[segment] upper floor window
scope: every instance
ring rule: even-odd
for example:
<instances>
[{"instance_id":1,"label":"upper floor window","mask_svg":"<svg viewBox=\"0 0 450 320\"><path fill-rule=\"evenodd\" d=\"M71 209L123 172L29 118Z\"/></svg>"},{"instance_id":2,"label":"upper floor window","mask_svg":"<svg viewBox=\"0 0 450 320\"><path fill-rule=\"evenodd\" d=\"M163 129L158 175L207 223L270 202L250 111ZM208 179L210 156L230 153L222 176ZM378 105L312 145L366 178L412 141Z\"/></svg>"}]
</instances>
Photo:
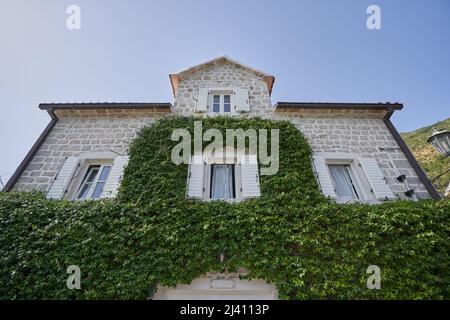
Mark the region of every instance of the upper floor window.
<instances>
[{"instance_id":1,"label":"upper floor window","mask_svg":"<svg viewBox=\"0 0 450 320\"><path fill-rule=\"evenodd\" d=\"M256 155L249 155L241 154L232 157L214 156L196 155L192 155L188 171L188 177L186 194L188 198L204 199L226 200L243 199L257 197L261 195L260 191L258 167L257 159Z\"/></svg>"},{"instance_id":2,"label":"upper floor window","mask_svg":"<svg viewBox=\"0 0 450 320\"><path fill-rule=\"evenodd\" d=\"M329 152L316 153L313 158L315 171L319 184L324 195L339 202L359 201L371 203L374 202L388 200L396 198L389 185L380 166L375 158L368 158L360 157L356 154L339 153Z\"/></svg>"},{"instance_id":3,"label":"upper floor window","mask_svg":"<svg viewBox=\"0 0 450 320\"><path fill-rule=\"evenodd\" d=\"M211 114L229 114L237 112L250 112L250 103L248 90L243 88L236 88L224 87L222 88L199 88L197 94L195 112L207 112Z\"/></svg>"},{"instance_id":4,"label":"upper floor window","mask_svg":"<svg viewBox=\"0 0 450 320\"><path fill-rule=\"evenodd\" d=\"M212 164L210 168L211 171L210 176L210 199L232 199L236 198L236 193L235 168L234 164Z\"/></svg>"},{"instance_id":5,"label":"upper floor window","mask_svg":"<svg viewBox=\"0 0 450 320\"><path fill-rule=\"evenodd\" d=\"M337 198L344 201L348 201L361 199L361 194L360 189L354 174L349 164L328 164L329 169L336 194Z\"/></svg>"},{"instance_id":6,"label":"upper floor window","mask_svg":"<svg viewBox=\"0 0 450 320\"><path fill-rule=\"evenodd\" d=\"M128 162L128 156L119 156L110 152L95 152L79 155L81 156L70 156L64 159L54 179L47 192L47 198L57 199L84 200L116 197L121 181L124 169Z\"/></svg>"},{"instance_id":7,"label":"upper floor window","mask_svg":"<svg viewBox=\"0 0 450 320\"><path fill-rule=\"evenodd\" d=\"M108 177L111 169L111 165L90 165L87 169L87 171L79 189L76 196L76 200L94 199L98 199L102 196L104 187Z\"/></svg>"},{"instance_id":8,"label":"upper floor window","mask_svg":"<svg viewBox=\"0 0 450 320\"><path fill-rule=\"evenodd\" d=\"M231 94L213 94L211 95L212 101L212 108L211 112L224 114L225 113L229 113L232 111L231 104Z\"/></svg>"}]
</instances>

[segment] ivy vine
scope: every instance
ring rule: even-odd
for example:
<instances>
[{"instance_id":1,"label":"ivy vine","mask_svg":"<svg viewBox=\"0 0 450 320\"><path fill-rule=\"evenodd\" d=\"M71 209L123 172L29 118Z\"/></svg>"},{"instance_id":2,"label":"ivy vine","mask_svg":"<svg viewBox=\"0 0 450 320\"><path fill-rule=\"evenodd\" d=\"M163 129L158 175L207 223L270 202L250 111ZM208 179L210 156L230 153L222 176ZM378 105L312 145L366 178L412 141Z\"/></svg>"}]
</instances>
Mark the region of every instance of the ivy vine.
<instances>
[{"instance_id":1,"label":"ivy vine","mask_svg":"<svg viewBox=\"0 0 450 320\"><path fill-rule=\"evenodd\" d=\"M312 170L310 147L301 133L289 122L226 117L202 118L203 129L216 128L225 133L225 129L280 129L280 166L277 175L261 176L261 197L234 203L219 201L196 201L185 198L187 165L175 165L171 159L171 150L177 142L170 139L173 129L184 128L193 133L194 117L173 117L162 118L141 130L130 146L130 162L126 168L118 198L110 200L78 202L48 200L40 193L0 193L0 299L146 299L159 285L170 286L188 283L210 271L234 271L243 268L248 272L247 278L259 278L276 285L280 299L450 299L450 241L450 201L395 201L380 205L338 204L330 202L321 194ZM65 284L67 278L66 267L77 264L81 270L82 290L68 290ZM382 290L368 290L366 284L368 265L377 265L381 268ZM217 259L223 253L225 260Z\"/></svg>"}]
</instances>

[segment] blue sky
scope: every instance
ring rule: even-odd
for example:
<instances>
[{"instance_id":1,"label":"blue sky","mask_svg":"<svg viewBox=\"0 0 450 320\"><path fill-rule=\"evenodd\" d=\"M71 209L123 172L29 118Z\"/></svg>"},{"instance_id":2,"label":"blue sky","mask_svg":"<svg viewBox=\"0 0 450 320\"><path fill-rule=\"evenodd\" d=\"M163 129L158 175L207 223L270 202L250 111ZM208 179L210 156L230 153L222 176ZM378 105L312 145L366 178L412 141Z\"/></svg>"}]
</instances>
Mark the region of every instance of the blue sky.
<instances>
[{"instance_id":1,"label":"blue sky","mask_svg":"<svg viewBox=\"0 0 450 320\"><path fill-rule=\"evenodd\" d=\"M72 0L46 1L0 0L0 148L0 175L11 175L50 119L48 115L36 107L43 102L107 102L173 101L168 74L225 54L246 64L277 76L271 101L378 102L402 102L406 107L392 118L399 131L408 131L450 117L450 1L392 1L366 0L328 1L198 0L130 1ZM81 30L66 29L67 7L74 4L81 8ZM381 10L381 30L367 30L367 6L377 4Z\"/></svg>"}]
</instances>

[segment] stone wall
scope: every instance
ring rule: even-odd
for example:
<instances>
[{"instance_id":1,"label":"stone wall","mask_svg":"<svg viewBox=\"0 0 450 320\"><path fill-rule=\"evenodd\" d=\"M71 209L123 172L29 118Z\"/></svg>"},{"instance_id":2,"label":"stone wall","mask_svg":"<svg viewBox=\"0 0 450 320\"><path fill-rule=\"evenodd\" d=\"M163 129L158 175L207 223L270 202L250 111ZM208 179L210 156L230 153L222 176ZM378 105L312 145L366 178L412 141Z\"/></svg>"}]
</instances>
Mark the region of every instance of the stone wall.
<instances>
[{"instance_id":1,"label":"stone wall","mask_svg":"<svg viewBox=\"0 0 450 320\"><path fill-rule=\"evenodd\" d=\"M250 114L257 114L270 112L273 109L267 84L263 78L244 69L227 64L223 64L210 69L197 72L182 80L179 84L175 95L174 112L181 114L189 114L195 111L197 94L198 88L211 88L232 87L247 89L249 93Z\"/></svg>"},{"instance_id":2,"label":"stone wall","mask_svg":"<svg viewBox=\"0 0 450 320\"><path fill-rule=\"evenodd\" d=\"M336 110L296 109L286 112L280 110L274 111L267 85L263 77L237 65L227 64L219 64L205 70L200 70L188 75L184 75L178 84L172 113L184 115L194 115L198 87L223 88L237 87L249 89L250 110L249 114L239 114L234 116L260 116L271 119L285 119L291 121L308 139L315 152L337 152L358 154L362 157L376 157L390 186L399 197L405 198L406 186L395 179L400 173L406 175L408 183L414 188L419 198L429 198L430 196L382 120L386 112L378 110L358 110L346 109ZM15 187L16 190L47 189L65 157L86 152L114 151L120 154L126 154L130 142L142 126L167 113L150 110L107 110L71 110L57 111L57 115L60 119L22 175ZM388 156L380 147L387 148L392 159L391 161Z\"/></svg>"},{"instance_id":3,"label":"stone wall","mask_svg":"<svg viewBox=\"0 0 450 320\"><path fill-rule=\"evenodd\" d=\"M68 156L77 156L84 152L95 152L112 151L121 154L126 154L131 141L141 127L152 122L163 114L149 110L74 110L56 111L59 120L31 161L13 189L26 191L34 189L47 190L54 178L64 159Z\"/></svg>"},{"instance_id":4,"label":"stone wall","mask_svg":"<svg viewBox=\"0 0 450 320\"><path fill-rule=\"evenodd\" d=\"M267 118L291 121L307 138L314 152L337 152L357 154L361 157L375 157L394 193L401 198L407 198L404 193L406 189L405 184L399 182L396 178L400 173L405 174L410 187L414 188L418 198L430 198L429 194L385 124L382 118L383 114L379 111L364 111L352 112L348 110L326 110L319 111L309 110L305 112L276 112ZM380 150L380 147L387 148L389 155L384 151Z\"/></svg>"}]
</instances>

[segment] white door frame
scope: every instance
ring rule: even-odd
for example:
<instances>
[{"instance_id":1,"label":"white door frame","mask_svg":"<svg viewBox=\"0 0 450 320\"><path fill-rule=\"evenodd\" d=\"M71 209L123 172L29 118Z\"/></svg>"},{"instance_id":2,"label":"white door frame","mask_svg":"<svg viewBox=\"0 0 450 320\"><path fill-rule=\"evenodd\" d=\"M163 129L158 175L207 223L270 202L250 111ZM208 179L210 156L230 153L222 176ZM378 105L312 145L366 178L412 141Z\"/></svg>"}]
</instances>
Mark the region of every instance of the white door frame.
<instances>
[{"instance_id":1,"label":"white door frame","mask_svg":"<svg viewBox=\"0 0 450 320\"><path fill-rule=\"evenodd\" d=\"M195 279L188 285L179 285L175 287L168 287L158 286L157 291L153 297L153 300L277 300L277 291L275 286L269 284L265 281L260 279L244 280L240 280L238 274L208 274L199 278Z\"/></svg>"}]
</instances>

